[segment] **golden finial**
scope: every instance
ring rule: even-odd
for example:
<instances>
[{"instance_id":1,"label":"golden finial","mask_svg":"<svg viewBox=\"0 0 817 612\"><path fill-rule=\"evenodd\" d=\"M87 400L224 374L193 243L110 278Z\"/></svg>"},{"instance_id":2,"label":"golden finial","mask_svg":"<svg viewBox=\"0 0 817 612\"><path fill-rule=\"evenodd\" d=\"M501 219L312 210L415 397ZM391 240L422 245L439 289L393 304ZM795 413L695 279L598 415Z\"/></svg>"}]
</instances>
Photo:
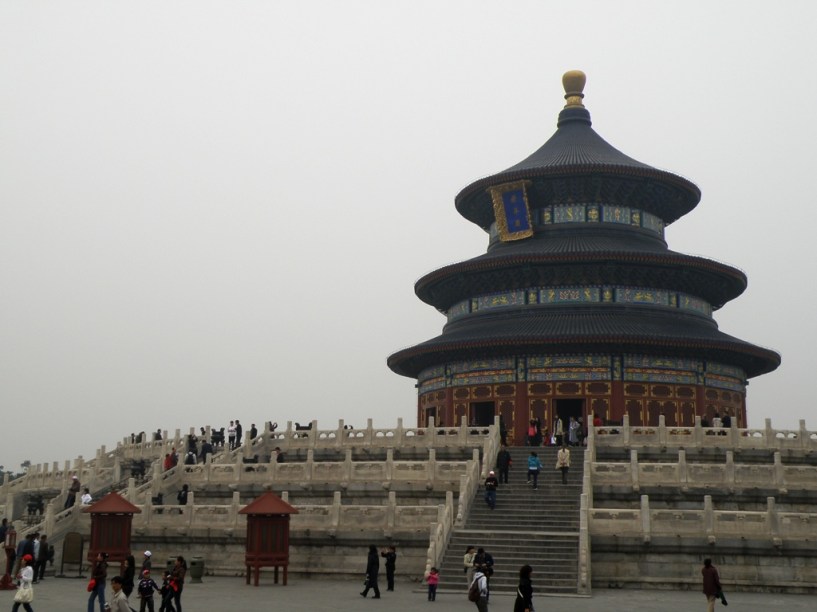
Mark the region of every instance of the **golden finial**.
<instances>
[{"instance_id":1,"label":"golden finial","mask_svg":"<svg viewBox=\"0 0 817 612\"><path fill-rule=\"evenodd\" d=\"M562 78L563 86L565 90L565 98L567 102L564 108L575 107L584 107L582 100L584 96L583 91L586 81L586 74L579 70L572 70L565 73Z\"/></svg>"}]
</instances>

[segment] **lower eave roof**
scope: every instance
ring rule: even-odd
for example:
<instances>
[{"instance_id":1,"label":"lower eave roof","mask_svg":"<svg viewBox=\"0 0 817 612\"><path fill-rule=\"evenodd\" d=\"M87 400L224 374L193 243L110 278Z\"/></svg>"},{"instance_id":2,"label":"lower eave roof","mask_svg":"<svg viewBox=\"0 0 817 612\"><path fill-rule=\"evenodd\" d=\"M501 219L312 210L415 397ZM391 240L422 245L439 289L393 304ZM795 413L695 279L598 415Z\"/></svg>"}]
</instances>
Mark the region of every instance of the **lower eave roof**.
<instances>
[{"instance_id":1,"label":"lower eave roof","mask_svg":"<svg viewBox=\"0 0 817 612\"><path fill-rule=\"evenodd\" d=\"M712 319L670 311L663 312L652 307L612 306L578 307L555 311L551 307L533 312L530 307L514 311L470 315L447 325L442 334L421 344L396 352L388 358L388 366L398 374L416 378L423 369L448 362L503 355L533 355L553 353L600 352L661 354L713 359L722 363L742 367L749 378L773 371L781 364L779 353L749 343L720 332Z\"/></svg>"}]
</instances>

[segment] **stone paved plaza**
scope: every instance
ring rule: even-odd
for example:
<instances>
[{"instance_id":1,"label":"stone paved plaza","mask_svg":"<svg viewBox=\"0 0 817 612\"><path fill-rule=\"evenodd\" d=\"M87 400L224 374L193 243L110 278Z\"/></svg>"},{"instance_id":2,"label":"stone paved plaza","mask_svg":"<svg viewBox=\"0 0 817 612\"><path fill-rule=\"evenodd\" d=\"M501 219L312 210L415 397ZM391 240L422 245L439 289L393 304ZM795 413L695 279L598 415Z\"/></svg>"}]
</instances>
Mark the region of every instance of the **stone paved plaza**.
<instances>
[{"instance_id":1,"label":"stone paved plaza","mask_svg":"<svg viewBox=\"0 0 817 612\"><path fill-rule=\"evenodd\" d=\"M363 610L387 610L391 612L416 612L423 609L457 612L475 610L475 605L467 601L465 593L439 592L435 603L428 602L425 592L417 585L398 583L395 592L382 592L381 600L363 600L359 594L361 583L352 581L321 580L298 577L291 578L288 586L274 585L271 578L257 588L245 585L243 578L206 577L203 583L186 585L182 600L184 612L222 612L228 610L277 610L289 612L328 610L335 612L357 612ZM534 600L537 611L593 612L606 611L665 612L699 612L706 609L705 597L699 592L681 591L611 590L596 589L592 597L539 597ZM48 578L35 586L34 610L38 612L84 612L87 608L86 580ZM728 611L752 612L784 609L788 612L817 610L817 597L809 595L788 595L757 593L730 593ZM509 612L513 609L513 597L509 595L494 595L490 603L490 610ZM0 592L0 609L11 609L13 591ZM138 599L130 604L138 610Z\"/></svg>"}]
</instances>

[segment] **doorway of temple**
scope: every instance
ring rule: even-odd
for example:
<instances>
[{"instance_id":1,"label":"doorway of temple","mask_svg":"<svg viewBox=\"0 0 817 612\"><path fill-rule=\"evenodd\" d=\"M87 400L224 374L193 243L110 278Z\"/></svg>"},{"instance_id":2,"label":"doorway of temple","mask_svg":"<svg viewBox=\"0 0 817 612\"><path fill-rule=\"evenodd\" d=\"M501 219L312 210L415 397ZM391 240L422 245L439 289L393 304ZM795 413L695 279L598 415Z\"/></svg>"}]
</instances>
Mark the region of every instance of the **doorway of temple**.
<instances>
[{"instance_id":1,"label":"doorway of temple","mask_svg":"<svg viewBox=\"0 0 817 612\"><path fill-rule=\"evenodd\" d=\"M555 406L556 412L562 420L565 433L568 431L568 425L571 417L577 420L581 417L584 425L586 425L585 408L584 410L585 399L572 398L570 399L555 399Z\"/></svg>"},{"instance_id":2,"label":"doorway of temple","mask_svg":"<svg viewBox=\"0 0 817 612\"><path fill-rule=\"evenodd\" d=\"M494 424L495 407L494 402L491 401L487 402L474 402L470 404L470 414L469 423L473 426L488 426Z\"/></svg>"}]
</instances>

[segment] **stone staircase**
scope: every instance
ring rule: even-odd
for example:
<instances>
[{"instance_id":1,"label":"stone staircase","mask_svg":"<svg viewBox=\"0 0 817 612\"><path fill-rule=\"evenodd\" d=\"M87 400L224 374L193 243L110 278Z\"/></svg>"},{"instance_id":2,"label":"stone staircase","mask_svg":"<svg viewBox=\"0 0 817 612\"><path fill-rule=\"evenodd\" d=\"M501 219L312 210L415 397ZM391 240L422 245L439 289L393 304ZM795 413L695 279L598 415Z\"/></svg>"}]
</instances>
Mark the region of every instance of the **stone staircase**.
<instances>
[{"instance_id":1,"label":"stone staircase","mask_svg":"<svg viewBox=\"0 0 817 612\"><path fill-rule=\"evenodd\" d=\"M440 588L466 589L466 578L463 571L462 558L468 546L482 547L494 557L495 565L490 585L493 592L516 592L519 568L526 563L534 568L533 578L535 593L577 593L578 574L579 512L583 476L584 448L571 447L571 465L567 485L561 484L561 472L555 470L557 448L545 447L535 449L544 467L539 476L538 490L534 490L526 484L528 447L509 448L513 461L507 485L503 484L498 488L496 508L492 511L484 501L484 489L480 487L464 527L453 531L440 571Z\"/></svg>"}]
</instances>

